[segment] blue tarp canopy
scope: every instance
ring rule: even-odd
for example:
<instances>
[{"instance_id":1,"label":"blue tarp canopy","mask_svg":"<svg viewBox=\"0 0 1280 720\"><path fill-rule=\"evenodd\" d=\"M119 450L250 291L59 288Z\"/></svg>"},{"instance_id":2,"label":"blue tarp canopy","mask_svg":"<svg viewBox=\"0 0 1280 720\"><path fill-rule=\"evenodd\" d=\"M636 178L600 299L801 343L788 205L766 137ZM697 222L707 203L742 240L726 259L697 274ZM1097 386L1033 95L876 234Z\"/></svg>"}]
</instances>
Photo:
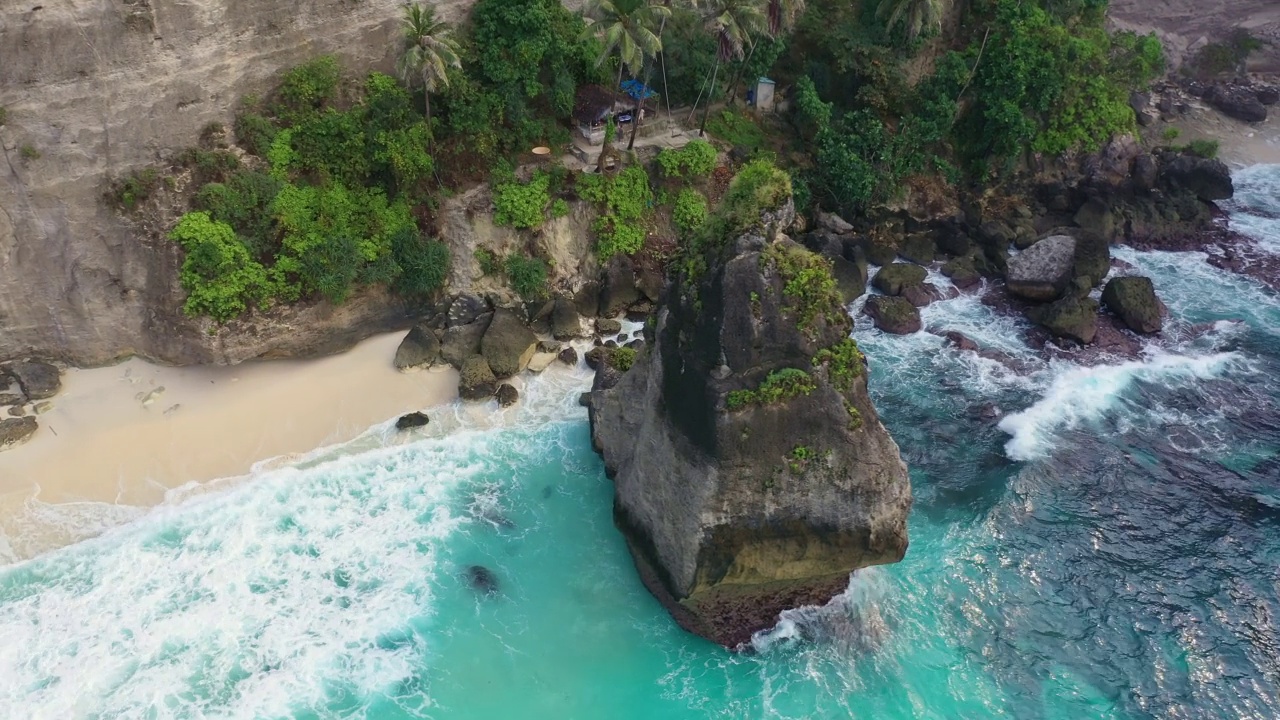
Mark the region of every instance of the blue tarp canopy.
<instances>
[{"instance_id":1,"label":"blue tarp canopy","mask_svg":"<svg viewBox=\"0 0 1280 720\"><path fill-rule=\"evenodd\" d=\"M638 100L642 100L654 97L658 94L653 91L647 86L639 81L635 80L628 80L621 83L621 89L632 98Z\"/></svg>"}]
</instances>

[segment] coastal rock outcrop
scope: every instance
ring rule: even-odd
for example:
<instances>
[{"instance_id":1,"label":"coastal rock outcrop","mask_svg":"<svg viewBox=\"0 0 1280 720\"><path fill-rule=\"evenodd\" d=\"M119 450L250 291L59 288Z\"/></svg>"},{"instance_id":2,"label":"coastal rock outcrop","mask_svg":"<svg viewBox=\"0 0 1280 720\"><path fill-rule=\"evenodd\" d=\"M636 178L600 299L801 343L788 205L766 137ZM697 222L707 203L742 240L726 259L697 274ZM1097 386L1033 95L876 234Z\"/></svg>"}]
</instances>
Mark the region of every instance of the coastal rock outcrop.
<instances>
[{"instance_id":1,"label":"coastal rock outcrop","mask_svg":"<svg viewBox=\"0 0 1280 720\"><path fill-rule=\"evenodd\" d=\"M1048 329L1053 335L1086 344L1093 342L1098 330L1098 302L1092 298L1069 295L1055 302L1031 308L1027 313L1029 318Z\"/></svg>"},{"instance_id":2,"label":"coastal rock outcrop","mask_svg":"<svg viewBox=\"0 0 1280 720\"><path fill-rule=\"evenodd\" d=\"M1150 278L1139 276L1115 277L1107 283L1102 295L1102 302L1124 322L1128 327L1136 332L1147 334L1160 332L1163 325L1160 304Z\"/></svg>"},{"instance_id":3,"label":"coastal rock outcrop","mask_svg":"<svg viewBox=\"0 0 1280 720\"><path fill-rule=\"evenodd\" d=\"M919 311L915 305L904 297L878 295L868 298L865 308L866 314L873 319L876 327L888 333L902 335L911 334L919 331L923 327Z\"/></svg>"},{"instance_id":4,"label":"coastal rock outcrop","mask_svg":"<svg viewBox=\"0 0 1280 720\"><path fill-rule=\"evenodd\" d=\"M440 357L441 345L433 330L424 323L420 323L409 331L398 347L394 360L395 367L400 370L405 370L429 366L437 361Z\"/></svg>"},{"instance_id":5,"label":"coastal rock outcrop","mask_svg":"<svg viewBox=\"0 0 1280 720\"><path fill-rule=\"evenodd\" d=\"M61 388L61 376L60 371L57 367L47 363L33 360L25 360L12 363L0 368L0 375L6 374L14 378L28 401L43 400L55 396Z\"/></svg>"},{"instance_id":6,"label":"coastal rock outcrop","mask_svg":"<svg viewBox=\"0 0 1280 720\"><path fill-rule=\"evenodd\" d=\"M500 379L510 377L520 372L526 367L536 351L538 342L537 336L510 311L499 309L495 313L481 340L481 352L495 376Z\"/></svg>"},{"instance_id":7,"label":"coastal rock outcrop","mask_svg":"<svg viewBox=\"0 0 1280 720\"><path fill-rule=\"evenodd\" d=\"M892 263L882 267L872 281L873 287L888 295L902 295L905 289L923 284L927 276L925 268L918 265L906 263Z\"/></svg>"},{"instance_id":8,"label":"coastal rock outcrop","mask_svg":"<svg viewBox=\"0 0 1280 720\"><path fill-rule=\"evenodd\" d=\"M24 443L32 437L38 428L36 419L32 417L19 417L0 420L0 452Z\"/></svg>"},{"instance_id":9,"label":"coastal rock outcrop","mask_svg":"<svg viewBox=\"0 0 1280 720\"><path fill-rule=\"evenodd\" d=\"M1039 241L1007 262L1006 279L1008 291L1012 294L1029 300L1048 301L1058 298L1071 282L1076 248L1076 238L1066 235L1056 235Z\"/></svg>"},{"instance_id":10,"label":"coastal rock outcrop","mask_svg":"<svg viewBox=\"0 0 1280 720\"><path fill-rule=\"evenodd\" d=\"M737 197L771 198L774 204L752 209L764 221L707 249L704 268L683 274L668 291L647 344L624 373L617 362L601 362L589 405L593 441L615 483L614 520L627 541L643 582L685 629L732 648L775 623L782 609L825 602L846 588L850 573L858 568L901 560L907 548L906 518L911 504L909 479L895 443L880 422L869 397L864 359L849 335L852 325L823 260L777 233L794 218L785 174L773 173L758 187L744 187L743 174L731 184L724 204L733 206ZM739 208L727 217L745 217Z\"/></svg>"},{"instance_id":11,"label":"coastal rock outcrop","mask_svg":"<svg viewBox=\"0 0 1280 720\"><path fill-rule=\"evenodd\" d=\"M496 391L497 379L485 358L479 355L473 355L465 360L462 364L459 375L459 396L465 400L483 400L493 396Z\"/></svg>"}]
</instances>

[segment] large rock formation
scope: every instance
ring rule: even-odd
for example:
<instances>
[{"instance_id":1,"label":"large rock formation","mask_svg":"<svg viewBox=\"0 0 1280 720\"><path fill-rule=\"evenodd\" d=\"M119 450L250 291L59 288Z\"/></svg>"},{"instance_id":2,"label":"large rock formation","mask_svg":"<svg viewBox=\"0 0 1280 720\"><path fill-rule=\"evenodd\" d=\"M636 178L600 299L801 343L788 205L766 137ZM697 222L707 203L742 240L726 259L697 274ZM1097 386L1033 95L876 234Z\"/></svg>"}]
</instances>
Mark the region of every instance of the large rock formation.
<instances>
[{"instance_id":1,"label":"large rock formation","mask_svg":"<svg viewBox=\"0 0 1280 720\"><path fill-rule=\"evenodd\" d=\"M901 560L907 548L906 520L911 501L907 470L868 396L864 360L849 336L852 327L823 260L776 233L794 215L787 197L781 208L767 209L765 233L756 228L708 253L706 269L670 287L648 344L625 374L602 362L589 403L593 441L615 483L615 520L626 539L644 583L685 629L731 647L749 640L753 632L773 626L781 609L825 602L846 587L850 573L858 568Z\"/></svg>"},{"instance_id":2,"label":"large rock formation","mask_svg":"<svg viewBox=\"0 0 1280 720\"><path fill-rule=\"evenodd\" d=\"M1015 257L1009 259L1007 267L1007 288L1010 293L1031 300L1048 301L1059 297L1071 281L1076 249L1076 239L1066 235L1058 235L1043 239Z\"/></svg>"}]
</instances>

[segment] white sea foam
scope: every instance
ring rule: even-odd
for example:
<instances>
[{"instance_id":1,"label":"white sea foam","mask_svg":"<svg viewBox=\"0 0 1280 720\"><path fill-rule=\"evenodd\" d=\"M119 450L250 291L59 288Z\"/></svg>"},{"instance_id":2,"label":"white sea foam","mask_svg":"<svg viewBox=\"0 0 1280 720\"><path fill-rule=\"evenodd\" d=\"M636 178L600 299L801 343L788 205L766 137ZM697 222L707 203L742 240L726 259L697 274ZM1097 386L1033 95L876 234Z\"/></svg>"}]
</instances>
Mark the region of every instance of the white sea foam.
<instances>
[{"instance_id":1,"label":"white sea foam","mask_svg":"<svg viewBox=\"0 0 1280 720\"><path fill-rule=\"evenodd\" d=\"M1017 460L1029 460L1047 456L1053 450L1055 433L1098 421L1125 403L1125 394L1136 382L1145 381L1168 384L1217 378L1233 371L1249 372L1242 358L1237 353L1217 353L1201 356L1188 356L1157 352L1144 360L1089 367L1056 365L1057 371L1049 389L1040 400L1027 409L1004 418L998 426L1012 436L1005 447L1008 457ZM1134 407L1136 411L1150 410Z\"/></svg>"},{"instance_id":2,"label":"white sea foam","mask_svg":"<svg viewBox=\"0 0 1280 720\"><path fill-rule=\"evenodd\" d=\"M1237 171L1233 176L1235 187L1235 196L1222 205L1231 214L1230 223L1232 228L1254 239L1262 247L1274 253L1280 253L1280 165L1255 165Z\"/></svg>"}]
</instances>

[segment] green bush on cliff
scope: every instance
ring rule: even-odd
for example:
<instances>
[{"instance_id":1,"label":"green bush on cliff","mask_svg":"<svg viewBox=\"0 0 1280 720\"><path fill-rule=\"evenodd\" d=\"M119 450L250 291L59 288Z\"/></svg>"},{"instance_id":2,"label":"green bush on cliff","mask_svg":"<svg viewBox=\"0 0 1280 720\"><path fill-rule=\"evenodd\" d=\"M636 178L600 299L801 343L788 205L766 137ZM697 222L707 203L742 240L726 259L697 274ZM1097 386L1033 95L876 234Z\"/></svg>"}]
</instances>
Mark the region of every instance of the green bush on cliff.
<instances>
[{"instance_id":1,"label":"green bush on cliff","mask_svg":"<svg viewBox=\"0 0 1280 720\"><path fill-rule=\"evenodd\" d=\"M274 234L274 222L269 208L283 183L267 174L252 170L242 170L233 174L223 183L209 183L202 187L195 197L194 204L197 209L207 211L214 220L230 225L255 258L261 260L271 258L277 246Z\"/></svg>"},{"instance_id":2,"label":"green bush on cliff","mask_svg":"<svg viewBox=\"0 0 1280 720\"><path fill-rule=\"evenodd\" d=\"M539 258L520 255L512 255L506 258L504 265L508 279L513 290L525 300L536 300L545 298L547 294L547 284L548 268L546 262Z\"/></svg>"},{"instance_id":3,"label":"green bush on cliff","mask_svg":"<svg viewBox=\"0 0 1280 720\"><path fill-rule=\"evenodd\" d=\"M726 397L726 408L731 411L738 410L750 405L766 406L802 395L808 395L816 389L816 384L812 377L805 371L793 368L787 368L770 373L756 389L731 391Z\"/></svg>"},{"instance_id":4,"label":"green bush on cliff","mask_svg":"<svg viewBox=\"0 0 1280 720\"><path fill-rule=\"evenodd\" d=\"M854 380L864 372L864 358L856 342L851 338L847 338L836 344L821 350L814 356L812 362L815 367L826 365L832 385L843 393L847 393L852 389Z\"/></svg>"},{"instance_id":5,"label":"green bush on cliff","mask_svg":"<svg viewBox=\"0 0 1280 720\"><path fill-rule=\"evenodd\" d=\"M634 254L642 248L645 242L647 220L655 201L647 173L640 166L630 166L615 175L607 176L588 174L580 175L577 180L576 191L582 199L598 204L599 215L593 226L597 236L597 253L601 260L606 260L616 254Z\"/></svg>"},{"instance_id":6,"label":"green bush on cliff","mask_svg":"<svg viewBox=\"0 0 1280 720\"><path fill-rule=\"evenodd\" d=\"M550 177L545 173L536 173L528 183L510 181L495 187L493 195L495 209L494 222L499 225L507 225L520 229L534 229L540 227L545 221L548 208L551 202L549 193Z\"/></svg>"},{"instance_id":7,"label":"green bush on cliff","mask_svg":"<svg viewBox=\"0 0 1280 720\"><path fill-rule=\"evenodd\" d=\"M717 156L715 148L706 140L696 139L679 149L669 148L662 150L657 157L657 162L664 176L670 178L696 178L710 175L715 168Z\"/></svg>"},{"instance_id":8,"label":"green bush on cliff","mask_svg":"<svg viewBox=\"0 0 1280 720\"><path fill-rule=\"evenodd\" d=\"M618 347L613 350L609 357L609 364L621 372L627 372L634 364L637 354L635 349L627 347Z\"/></svg>"},{"instance_id":9,"label":"green bush on cliff","mask_svg":"<svg viewBox=\"0 0 1280 720\"><path fill-rule=\"evenodd\" d=\"M761 265L774 267L784 284L782 293L794 309L798 326L803 329L811 326L818 316L832 316L842 311L842 304L828 260L797 245L773 243L761 255Z\"/></svg>"},{"instance_id":10,"label":"green bush on cliff","mask_svg":"<svg viewBox=\"0 0 1280 720\"><path fill-rule=\"evenodd\" d=\"M730 233L738 233L760 223L762 214L779 208L790 198L791 190L790 176L775 166L771 160L757 159L746 164L732 180L723 198L719 214L726 222Z\"/></svg>"},{"instance_id":11,"label":"green bush on cliff","mask_svg":"<svg viewBox=\"0 0 1280 720\"><path fill-rule=\"evenodd\" d=\"M677 196L672 211L672 221L681 232L686 237L700 230L706 223L708 216L708 209L706 197L696 190L691 188L684 188Z\"/></svg>"},{"instance_id":12,"label":"green bush on cliff","mask_svg":"<svg viewBox=\"0 0 1280 720\"><path fill-rule=\"evenodd\" d=\"M337 59L331 55L322 55L308 62L293 68L285 74L277 94L281 102L280 116L290 118L298 118L318 109L336 95L341 69Z\"/></svg>"},{"instance_id":13,"label":"green bush on cliff","mask_svg":"<svg viewBox=\"0 0 1280 720\"><path fill-rule=\"evenodd\" d=\"M206 315L219 322L224 322L241 314L251 305L265 305L273 293L273 285L265 268L251 257L247 248L241 243L230 225L214 221L207 212L196 211L185 214L169 235L170 239L182 245L187 253L180 271L180 284L188 294L183 311L190 316Z\"/></svg>"},{"instance_id":14,"label":"green bush on cliff","mask_svg":"<svg viewBox=\"0 0 1280 720\"><path fill-rule=\"evenodd\" d=\"M395 229L391 237L391 256L400 273L393 286L403 294L411 296L425 296L443 287L447 281L451 259L449 248L445 243L424 237L411 225L403 225Z\"/></svg>"}]
</instances>

